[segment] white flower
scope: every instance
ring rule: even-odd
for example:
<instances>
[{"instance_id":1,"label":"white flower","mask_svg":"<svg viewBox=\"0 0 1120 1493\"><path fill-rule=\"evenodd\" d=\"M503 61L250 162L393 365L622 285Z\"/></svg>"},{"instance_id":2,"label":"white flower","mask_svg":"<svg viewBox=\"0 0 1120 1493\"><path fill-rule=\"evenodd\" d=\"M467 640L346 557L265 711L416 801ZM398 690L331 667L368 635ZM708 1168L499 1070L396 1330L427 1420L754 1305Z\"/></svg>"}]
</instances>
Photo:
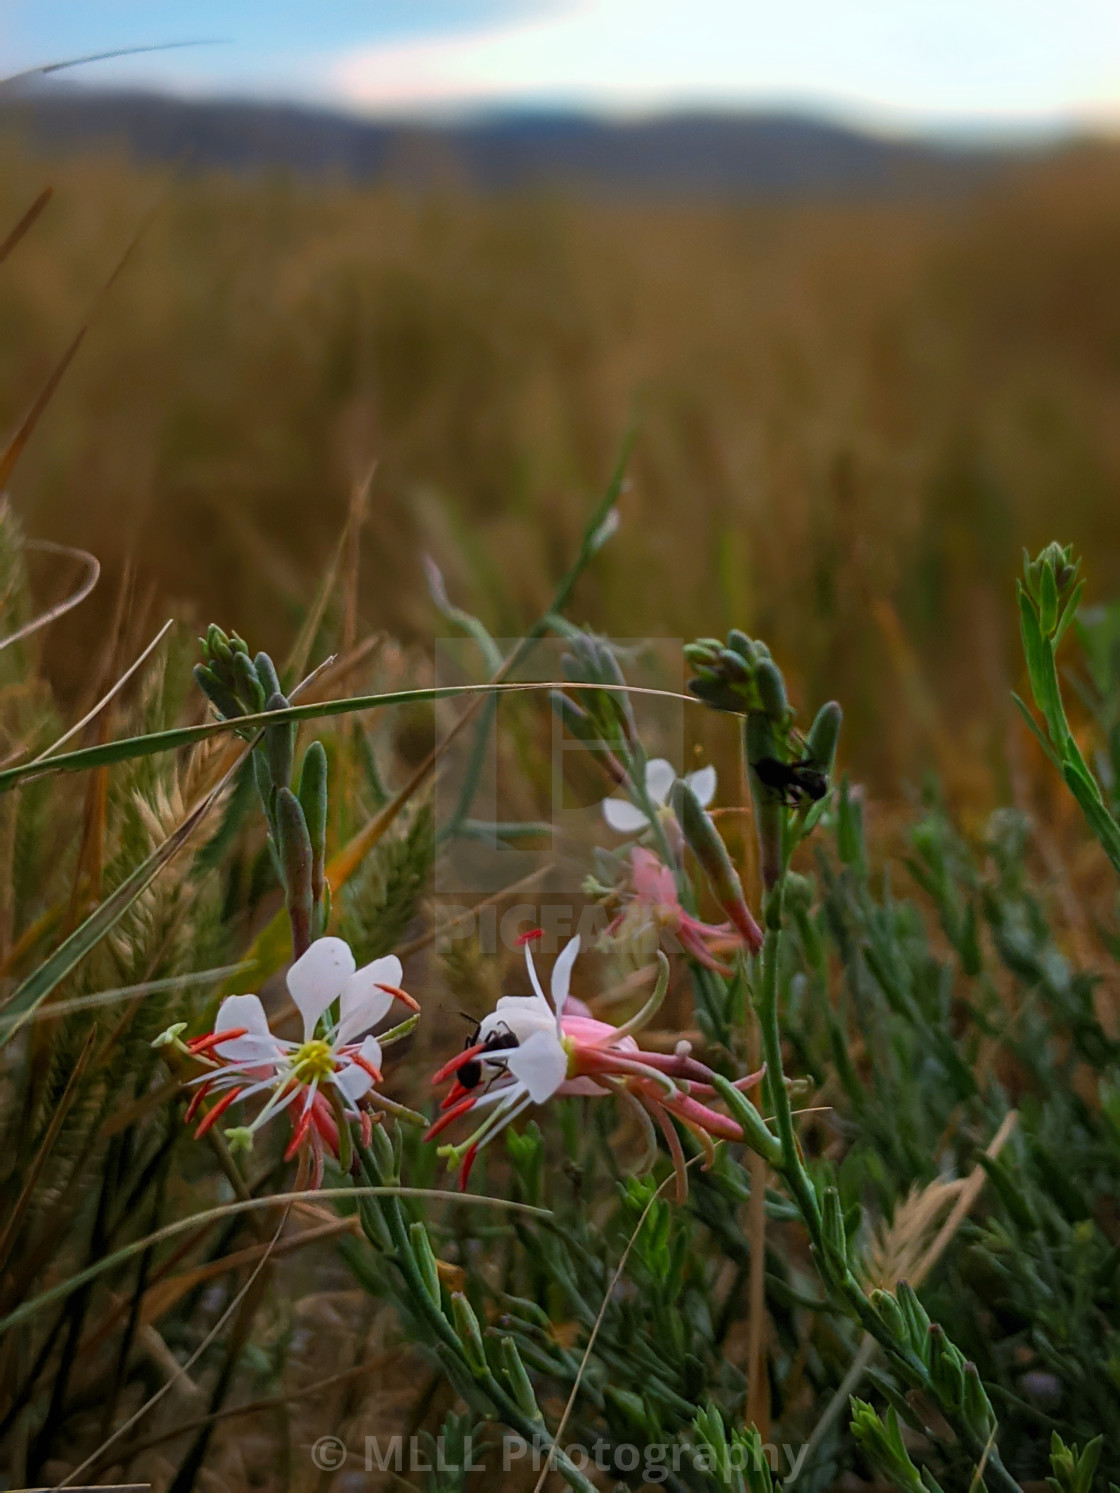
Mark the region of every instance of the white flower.
<instances>
[{"instance_id":1,"label":"white flower","mask_svg":"<svg viewBox=\"0 0 1120 1493\"><path fill-rule=\"evenodd\" d=\"M544 994L533 961L530 941L525 942L526 964L534 994L527 996L506 996L499 998L496 1009L485 1017L479 1029L478 1042L484 1044L490 1039L508 1033L517 1038L517 1046L502 1052L502 1066L515 1082L504 1090L517 1103L527 1096L530 1103L541 1104L553 1096L565 1080L568 1064L568 1054L563 1042L562 1016L569 992L572 968L580 948L581 936L577 935L567 943L554 964L550 983L551 1003Z\"/></svg>"},{"instance_id":2,"label":"white flower","mask_svg":"<svg viewBox=\"0 0 1120 1493\"><path fill-rule=\"evenodd\" d=\"M272 1090L260 1112L246 1129L250 1135L282 1109L300 1100L297 1134L323 1090L335 1090L344 1113L357 1116L356 1106L380 1077L381 1045L369 1032L387 1014L395 997L414 1007L416 1003L400 989L402 966L396 955L385 956L358 970L350 945L335 936L317 940L288 970L287 987L303 1019L303 1041L284 1040L272 1033L262 1002L256 994L228 996L220 1006L212 1033L189 1046L198 1054L207 1053L221 1065L195 1079L208 1091L231 1090L209 1113L203 1126L231 1104ZM338 1001L338 1020L331 1020L328 1009Z\"/></svg>"},{"instance_id":3,"label":"white flower","mask_svg":"<svg viewBox=\"0 0 1120 1493\"><path fill-rule=\"evenodd\" d=\"M634 834L647 827L650 821L645 813L626 798L612 797L602 801L603 815L610 827L621 834ZM645 787L647 795L657 810L665 807L677 775L671 763L665 759L655 758L647 762L645 772ZM703 808L710 804L716 794L717 782L715 768L708 766L684 776L683 780L691 789Z\"/></svg>"}]
</instances>

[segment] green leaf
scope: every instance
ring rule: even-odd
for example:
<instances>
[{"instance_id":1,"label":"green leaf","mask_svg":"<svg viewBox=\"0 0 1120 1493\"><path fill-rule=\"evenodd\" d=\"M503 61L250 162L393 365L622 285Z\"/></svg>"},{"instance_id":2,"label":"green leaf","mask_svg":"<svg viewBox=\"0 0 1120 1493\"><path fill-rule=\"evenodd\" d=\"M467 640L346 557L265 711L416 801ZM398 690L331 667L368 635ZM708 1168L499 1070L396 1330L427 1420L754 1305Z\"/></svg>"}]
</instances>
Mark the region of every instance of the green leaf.
<instances>
[{"instance_id":1,"label":"green leaf","mask_svg":"<svg viewBox=\"0 0 1120 1493\"><path fill-rule=\"evenodd\" d=\"M1021 633L1032 693L1036 704L1046 721L1052 742L1057 749L1063 749L1069 733L1062 707L1051 643L1042 636L1035 606L1021 586L1018 595L1019 602Z\"/></svg>"},{"instance_id":2,"label":"green leaf","mask_svg":"<svg viewBox=\"0 0 1120 1493\"><path fill-rule=\"evenodd\" d=\"M1120 827L1107 809L1101 802L1093 784L1087 784L1083 775L1070 762L1063 766L1063 775L1068 786L1075 797L1090 827L1116 870L1120 873Z\"/></svg>"},{"instance_id":3,"label":"green leaf","mask_svg":"<svg viewBox=\"0 0 1120 1493\"><path fill-rule=\"evenodd\" d=\"M1031 714L1029 708L1018 694L1013 691L1011 697L1021 713L1027 725L1050 761L1057 769L1062 770L1062 761L1044 734Z\"/></svg>"},{"instance_id":4,"label":"green leaf","mask_svg":"<svg viewBox=\"0 0 1120 1493\"><path fill-rule=\"evenodd\" d=\"M1066 630L1075 618L1085 586L1085 580L1080 580L1064 607L1053 634L1052 645L1056 650L1062 639Z\"/></svg>"},{"instance_id":5,"label":"green leaf","mask_svg":"<svg viewBox=\"0 0 1120 1493\"><path fill-rule=\"evenodd\" d=\"M1052 565L1047 563L1042 566L1039 587L1039 626L1043 638L1048 639L1052 637L1057 623L1058 609L1057 589Z\"/></svg>"}]
</instances>

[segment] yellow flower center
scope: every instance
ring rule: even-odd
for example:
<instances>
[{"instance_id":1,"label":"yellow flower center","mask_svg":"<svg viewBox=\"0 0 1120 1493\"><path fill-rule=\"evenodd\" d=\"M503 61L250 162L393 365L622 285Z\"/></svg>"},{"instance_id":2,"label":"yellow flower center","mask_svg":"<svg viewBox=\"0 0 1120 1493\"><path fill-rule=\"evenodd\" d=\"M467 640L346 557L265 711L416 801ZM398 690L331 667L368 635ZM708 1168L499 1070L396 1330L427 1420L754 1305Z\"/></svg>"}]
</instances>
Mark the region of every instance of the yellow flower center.
<instances>
[{"instance_id":1,"label":"yellow flower center","mask_svg":"<svg viewBox=\"0 0 1120 1493\"><path fill-rule=\"evenodd\" d=\"M563 1035L560 1038L561 1045L567 1056L567 1066L566 1079L571 1079L578 1076L577 1051L576 1044L570 1037Z\"/></svg>"},{"instance_id":2,"label":"yellow flower center","mask_svg":"<svg viewBox=\"0 0 1120 1493\"><path fill-rule=\"evenodd\" d=\"M322 1039L313 1039L302 1044L293 1055L293 1064L302 1082L326 1079L334 1070L334 1060L330 1044Z\"/></svg>"}]
</instances>

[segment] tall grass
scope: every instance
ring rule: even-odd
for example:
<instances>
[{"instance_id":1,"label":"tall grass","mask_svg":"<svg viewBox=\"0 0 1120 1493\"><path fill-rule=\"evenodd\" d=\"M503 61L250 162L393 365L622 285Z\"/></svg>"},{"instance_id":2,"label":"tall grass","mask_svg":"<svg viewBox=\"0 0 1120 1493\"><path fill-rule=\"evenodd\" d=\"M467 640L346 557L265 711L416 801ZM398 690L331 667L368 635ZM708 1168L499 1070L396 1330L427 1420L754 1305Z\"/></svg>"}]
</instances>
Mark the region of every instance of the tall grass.
<instances>
[{"instance_id":1,"label":"tall grass","mask_svg":"<svg viewBox=\"0 0 1120 1493\"><path fill-rule=\"evenodd\" d=\"M582 599L589 619L619 636L723 631L746 620L797 659L799 686L846 696L855 758L893 786L913 779L938 723L974 763L1003 748L997 716L976 704L1015 667L1001 598L1019 549L1048 541L1056 507L1072 541L1104 552L1102 588L1115 584L1115 350L1120 334L1110 276L1120 230L1114 154L1088 150L995 180L987 194L927 203L767 207L617 206L535 197L489 200L144 169L104 156L44 161L7 136L0 191L12 220L49 180L55 197L7 271L0 311L0 421L12 426L153 202L161 203L127 272L113 288L20 471L16 497L34 533L88 547L116 569L133 553L163 597L282 637L329 557L356 482L377 459L363 600L369 620L406 640L427 638L430 620L418 556L429 549L498 636L536 613L636 406L644 420L626 504L629 536ZM915 709L888 710L878 678L891 677Z\"/></svg>"},{"instance_id":2,"label":"tall grass","mask_svg":"<svg viewBox=\"0 0 1120 1493\"><path fill-rule=\"evenodd\" d=\"M1026 1488L1049 1472L1070 1493L1120 1470L1115 925L1117 607L1076 611L1065 553L1053 549L1027 570L1018 620L1010 591L1017 544L1062 531L1086 549L1092 602L1116 589L1114 446L1113 156L1091 152L1005 178L985 199L889 206L677 211L538 200L480 202L188 175L165 196L36 428L0 517L0 642L0 781L0 1468L9 1486L142 1477L163 1490L312 1483L307 1447L325 1433L475 1437L494 1469L499 1428L607 1447L679 1448L673 1489L770 1493L763 1464L741 1477L721 1460L773 1443L806 1449L801 1487ZM603 793L621 783L648 818L645 848L670 863L676 912L723 908L741 936L729 973L681 950L649 1050L669 1058L686 1030L742 1136L708 1155L695 1130L635 1128L625 1092L551 1103L479 1159L488 1205L459 1203L400 1105L431 1111L429 1075L461 1045L457 1005L481 1019L516 967L470 938L441 947L430 871L472 816L433 825L432 774L492 724L487 705L377 701L429 683L432 630L465 629L503 679L527 652L494 637L561 638L572 724ZM246 1156L238 1131L182 1127L194 1055L161 1032L206 1033L223 993L261 989L280 1028L294 1016L278 979L296 941L324 930L367 959L399 949L425 1014L384 1088L398 1107L367 1133L356 1122L315 1198L274 1126ZM43 162L12 147L0 169L13 224L51 177L55 195L0 270L0 412L13 429L36 398L159 190L159 175L109 160ZM721 765L722 811L711 820L677 783L664 817L645 794L643 726L618 691L630 655L581 629L588 615L604 633L706 637L685 653L699 677L688 732ZM205 716L186 627L153 637L166 608L269 641L304 725L321 738L326 787L299 792L286 722L150 739ZM540 692L502 725L500 818L532 821L546 809L548 714ZM26 530L89 550L107 563L101 598L29 635L23 625L66 591L69 578L26 543ZM826 706L807 735L820 801L786 804L757 769L799 756L786 689L798 706L836 696L849 722L833 772L839 709ZM641 1004L627 950L608 938L584 966L580 988L605 1020ZM202 683L223 715L238 676L225 634L208 629ZM632 894L624 856L597 855L584 890L615 913ZM637 402L637 447L587 520ZM730 1084L763 1054L768 1070L758 1109ZM1043 719L1033 738L1007 701L1019 679ZM272 663L259 654L241 712L272 693ZM82 754L21 778L11 772L59 743ZM426 1493L468 1488L465 1473L431 1474ZM604 544L603 516L618 500L620 531Z\"/></svg>"}]
</instances>

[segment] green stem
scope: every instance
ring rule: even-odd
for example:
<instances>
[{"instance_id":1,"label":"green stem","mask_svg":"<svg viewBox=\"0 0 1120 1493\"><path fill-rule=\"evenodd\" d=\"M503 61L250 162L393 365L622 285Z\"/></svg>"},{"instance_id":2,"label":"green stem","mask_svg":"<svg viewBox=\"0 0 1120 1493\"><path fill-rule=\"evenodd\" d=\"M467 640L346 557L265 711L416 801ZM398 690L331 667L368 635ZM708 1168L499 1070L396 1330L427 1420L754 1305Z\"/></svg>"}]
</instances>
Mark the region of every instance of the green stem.
<instances>
[{"instance_id":1,"label":"green stem","mask_svg":"<svg viewBox=\"0 0 1120 1493\"><path fill-rule=\"evenodd\" d=\"M816 1193L800 1156L783 1068L778 1008L779 968L781 954L784 874L770 893L765 939L761 957L761 975L757 1005L769 1091L782 1157L779 1169L793 1195L810 1236L818 1272L826 1289L845 1303L867 1333L881 1345L908 1381L926 1391L942 1410L959 1439L985 1467L985 1477L1003 1493L1023 1493L1019 1485L1005 1467L993 1442L986 1446L941 1399L921 1358L907 1345L898 1341L868 1300L849 1267L835 1268L824 1237L821 1212Z\"/></svg>"},{"instance_id":2,"label":"green stem","mask_svg":"<svg viewBox=\"0 0 1120 1493\"><path fill-rule=\"evenodd\" d=\"M816 1245L821 1225L819 1206L815 1192L802 1163L793 1124L792 1110L784 1077L778 1010L778 978L782 935L780 926L767 927L761 958L761 989L757 1008L761 1031L762 1051L766 1067L768 1090L782 1152L781 1170L792 1191ZM782 889L780 885L773 895L780 900L771 915L780 918Z\"/></svg>"},{"instance_id":3,"label":"green stem","mask_svg":"<svg viewBox=\"0 0 1120 1493\"><path fill-rule=\"evenodd\" d=\"M403 1211L398 1198L388 1197L377 1201L393 1244L393 1257L405 1281L412 1307L419 1312L439 1342L460 1361L465 1375L473 1378L499 1417L530 1445L539 1442L548 1448L557 1470L577 1493L597 1493L595 1487L575 1466L548 1434L542 1418L534 1421L527 1417L489 1369L479 1370L468 1363L459 1336L427 1288L417 1264ZM374 1157L366 1147L357 1146L362 1173L372 1185L380 1185L380 1177Z\"/></svg>"}]
</instances>

